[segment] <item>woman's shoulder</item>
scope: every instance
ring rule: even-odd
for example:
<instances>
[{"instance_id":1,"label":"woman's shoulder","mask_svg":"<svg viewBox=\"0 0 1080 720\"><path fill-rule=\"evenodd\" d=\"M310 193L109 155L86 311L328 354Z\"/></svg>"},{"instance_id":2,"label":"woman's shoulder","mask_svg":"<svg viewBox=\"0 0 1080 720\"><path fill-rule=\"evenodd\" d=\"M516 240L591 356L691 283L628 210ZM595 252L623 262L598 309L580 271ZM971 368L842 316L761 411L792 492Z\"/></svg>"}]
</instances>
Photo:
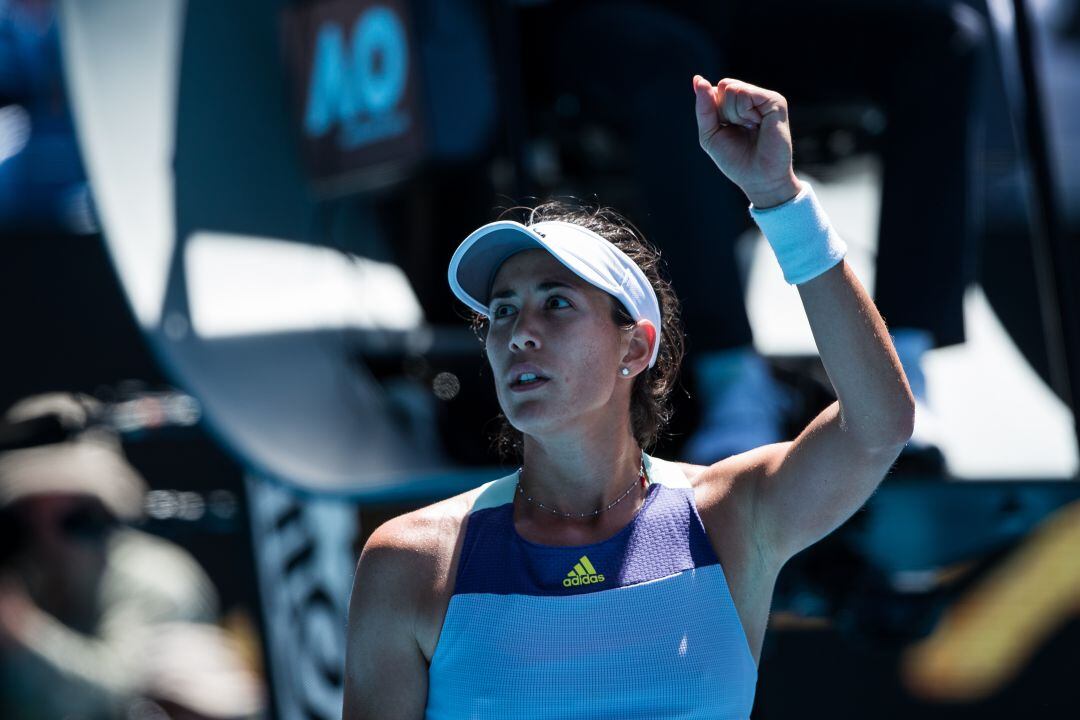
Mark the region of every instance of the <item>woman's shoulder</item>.
<instances>
[{"instance_id":1,"label":"woman's shoulder","mask_svg":"<svg viewBox=\"0 0 1080 720\"><path fill-rule=\"evenodd\" d=\"M377 527L368 538L361 553L361 564L366 556L372 558L376 569L369 571L369 575L393 579L397 601L417 614L422 626L430 611L431 599L439 596L453 572L454 558L458 553L469 506L479 487L391 518Z\"/></svg>"},{"instance_id":2,"label":"woman's shoulder","mask_svg":"<svg viewBox=\"0 0 1080 720\"><path fill-rule=\"evenodd\" d=\"M392 518L376 528L368 542L376 539L381 543L398 549L404 561L409 562L417 576L440 577L446 573L460 543L468 516L474 510L512 500L514 476L506 474L465 491Z\"/></svg>"},{"instance_id":3,"label":"woman's shoulder","mask_svg":"<svg viewBox=\"0 0 1080 720\"><path fill-rule=\"evenodd\" d=\"M440 547L447 537L454 537L485 486L480 486L391 518L377 528L375 532L381 534L382 538L421 556L437 554Z\"/></svg>"},{"instance_id":4,"label":"woman's shoulder","mask_svg":"<svg viewBox=\"0 0 1080 720\"><path fill-rule=\"evenodd\" d=\"M695 487L702 477L702 473L709 469L705 466L698 465L654 455L647 455L649 469L654 471L657 475L657 479L668 484L682 484L685 480L691 487Z\"/></svg>"},{"instance_id":5,"label":"woman's shoulder","mask_svg":"<svg viewBox=\"0 0 1080 720\"><path fill-rule=\"evenodd\" d=\"M766 445L730 456L710 465L699 465L673 460L664 460L665 465L677 467L696 489L703 485L726 494L734 490L745 489L754 482L770 459L774 446Z\"/></svg>"}]
</instances>

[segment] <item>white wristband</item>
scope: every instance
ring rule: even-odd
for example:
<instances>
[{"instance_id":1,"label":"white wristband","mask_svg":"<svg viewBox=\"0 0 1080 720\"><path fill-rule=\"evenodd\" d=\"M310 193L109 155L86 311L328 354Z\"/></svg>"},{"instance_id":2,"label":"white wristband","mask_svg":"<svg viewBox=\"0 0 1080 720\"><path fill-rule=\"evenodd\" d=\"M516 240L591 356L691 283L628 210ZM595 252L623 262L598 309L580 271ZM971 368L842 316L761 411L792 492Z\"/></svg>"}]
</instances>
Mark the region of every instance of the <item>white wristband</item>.
<instances>
[{"instance_id":1,"label":"white wristband","mask_svg":"<svg viewBox=\"0 0 1080 720\"><path fill-rule=\"evenodd\" d=\"M770 244L782 269L785 280L792 285L801 284L823 273L840 262L847 253L847 246L832 226L824 209L819 202L810 184L805 181L800 181L802 188L795 197L778 206L762 210L750 205L750 214Z\"/></svg>"}]
</instances>

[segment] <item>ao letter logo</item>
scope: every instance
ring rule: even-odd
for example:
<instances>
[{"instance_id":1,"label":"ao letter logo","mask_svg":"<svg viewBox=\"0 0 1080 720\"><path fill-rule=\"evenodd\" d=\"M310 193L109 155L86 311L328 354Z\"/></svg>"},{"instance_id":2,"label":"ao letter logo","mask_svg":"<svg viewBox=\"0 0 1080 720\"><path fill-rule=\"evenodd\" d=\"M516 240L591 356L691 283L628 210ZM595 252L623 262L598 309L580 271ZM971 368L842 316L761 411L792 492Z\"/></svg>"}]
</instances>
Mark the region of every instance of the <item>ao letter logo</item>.
<instances>
[{"instance_id":1,"label":"ao letter logo","mask_svg":"<svg viewBox=\"0 0 1080 720\"><path fill-rule=\"evenodd\" d=\"M342 124L338 143L346 150L403 133L409 126L409 117L396 108L404 93L408 74L408 46L403 26L396 13L384 6L371 6L358 17L352 28L351 43L347 46L342 28L334 22L326 22L318 31L305 115L305 130L313 139L323 136L337 123Z\"/></svg>"}]
</instances>

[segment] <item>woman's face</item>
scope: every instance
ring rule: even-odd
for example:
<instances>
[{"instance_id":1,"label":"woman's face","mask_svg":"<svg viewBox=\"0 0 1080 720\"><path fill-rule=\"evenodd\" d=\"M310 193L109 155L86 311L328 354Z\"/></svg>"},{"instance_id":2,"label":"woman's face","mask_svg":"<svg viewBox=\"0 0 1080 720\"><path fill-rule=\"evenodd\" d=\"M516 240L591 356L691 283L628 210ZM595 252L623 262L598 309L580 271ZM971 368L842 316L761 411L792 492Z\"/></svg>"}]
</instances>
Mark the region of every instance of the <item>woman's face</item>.
<instances>
[{"instance_id":1,"label":"woman's face","mask_svg":"<svg viewBox=\"0 0 1080 720\"><path fill-rule=\"evenodd\" d=\"M563 433L573 428L584 431L591 423L616 423L628 410L632 378L620 377L619 370L631 337L612 321L612 297L581 279L543 249L530 249L511 256L499 269L493 283L486 351L493 373L500 406L510 423L525 434ZM518 382L527 370L542 378L534 382Z\"/></svg>"}]
</instances>

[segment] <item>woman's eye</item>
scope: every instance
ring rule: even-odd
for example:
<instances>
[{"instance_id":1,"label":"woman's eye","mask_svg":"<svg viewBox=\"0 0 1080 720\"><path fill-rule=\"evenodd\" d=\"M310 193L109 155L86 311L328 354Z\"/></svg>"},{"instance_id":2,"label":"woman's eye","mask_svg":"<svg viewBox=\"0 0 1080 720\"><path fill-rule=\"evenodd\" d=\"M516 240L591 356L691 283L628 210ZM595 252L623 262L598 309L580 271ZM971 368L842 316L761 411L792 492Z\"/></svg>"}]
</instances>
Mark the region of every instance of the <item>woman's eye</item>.
<instances>
[{"instance_id":1,"label":"woman's eye","mask_svg":"<svg viewBox=\"0 0 1080 720\"><path fill-rule=\"evenodd\" d=\"M552 302L560 302L564 304L557 307L570 307L569 301L564 298L560 296L551 296L548 301L550 306Z\"/></svg>"},{"instance_id":2,"label":"woman's eye","mask_svg":"<svg viewBox=\"0 0 1080 720\"><path fill-rule=\"evenodd\" d=\"M496 307L493 311L492 316L495 317L504 317L511 313L509 312L514 310L512 306L504 304Z\"/></svg>"}]
</instances>

